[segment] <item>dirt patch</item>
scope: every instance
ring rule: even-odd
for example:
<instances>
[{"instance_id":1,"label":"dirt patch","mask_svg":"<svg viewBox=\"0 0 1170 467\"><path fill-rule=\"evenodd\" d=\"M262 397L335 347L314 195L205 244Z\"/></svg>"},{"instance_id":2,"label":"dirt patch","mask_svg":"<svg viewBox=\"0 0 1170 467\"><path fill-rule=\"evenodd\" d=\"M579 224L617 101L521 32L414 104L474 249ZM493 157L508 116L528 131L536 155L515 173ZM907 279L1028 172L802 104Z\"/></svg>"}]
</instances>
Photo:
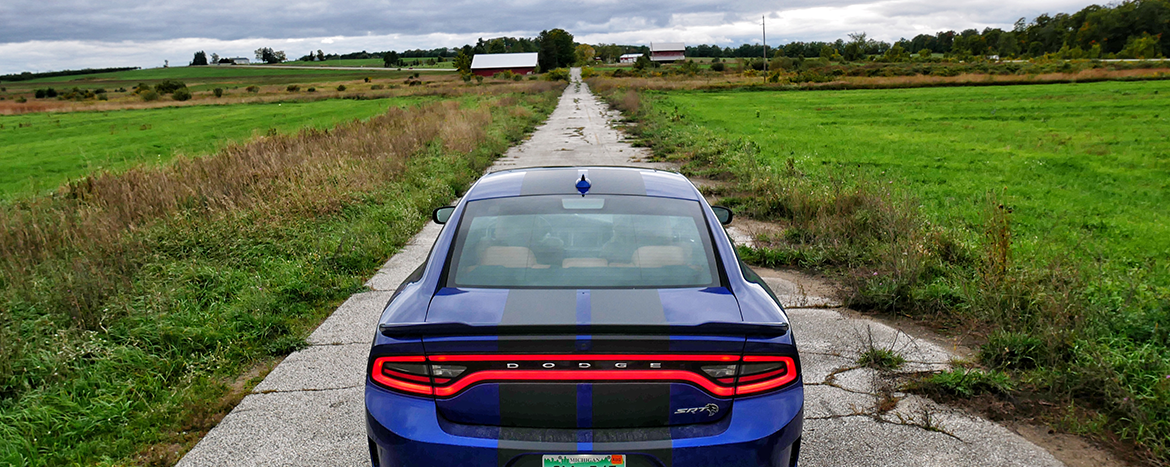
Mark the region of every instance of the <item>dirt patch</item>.
<instances>
[{"instance_id":1,"label":"dirt patch","mask_svg":"<svg viewBox=\"0 0 1170 467\"><path fill-rule=\"evenodd\" d=\"M1044 448L1055 457L1069 467L1075 467L1126 466L1130 464L1116 457L1109 452L1088 442L1078 436L1058 432L1046 426L1029 424L1017 422L1006 422L1005 426L1032 442Z\"/></svg>"}]
</instances>

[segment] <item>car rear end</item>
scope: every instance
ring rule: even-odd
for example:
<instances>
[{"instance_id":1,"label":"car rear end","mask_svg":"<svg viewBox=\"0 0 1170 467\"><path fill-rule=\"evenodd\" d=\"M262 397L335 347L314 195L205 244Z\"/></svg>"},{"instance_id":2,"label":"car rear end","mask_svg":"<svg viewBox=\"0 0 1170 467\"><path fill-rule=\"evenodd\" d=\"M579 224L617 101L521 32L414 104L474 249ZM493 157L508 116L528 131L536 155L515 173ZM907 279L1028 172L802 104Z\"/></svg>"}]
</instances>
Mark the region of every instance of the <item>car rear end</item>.
<instances>
[{"instance_id":1,"label":"car rear end","mask_svg":"<svg viewBox=\"0 0 1170 467\"><path fill-rule=\"evenodd\" d=\"M399 290L385 312L368 361L366 399L370 451L374 466L448 465L583 466L795 465L799 453L803 400L799 357L783 311L762 286L746 279L721 228L695 190L681 177L667 179L676 185L655 188L644 172L630 169L588 169L584 181L625 177L627 186L632 173L644 182L640 193L613 193L614 189L589 191L585 196L539 191L523 197L477 196L474 187L442 233L428 265ZM576 181L579 169L559 169L527 179L523 183L555 187L553 180ZM677 196L646 200L654 189L675 192ZM500 184L487 183L481 192L498 193Z\"/></svg>"}]
</instances>

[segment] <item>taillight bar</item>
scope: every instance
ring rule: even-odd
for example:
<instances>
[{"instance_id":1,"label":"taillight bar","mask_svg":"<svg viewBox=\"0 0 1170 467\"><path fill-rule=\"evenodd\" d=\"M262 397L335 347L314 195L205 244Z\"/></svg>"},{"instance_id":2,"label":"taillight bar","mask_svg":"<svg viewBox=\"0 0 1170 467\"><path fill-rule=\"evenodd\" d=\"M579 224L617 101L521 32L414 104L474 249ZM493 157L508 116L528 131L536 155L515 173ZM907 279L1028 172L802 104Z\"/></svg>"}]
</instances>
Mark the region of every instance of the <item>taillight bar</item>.
<instances>
[{"instance_id":1,"label":"taillight bar","mask_svg":"<svg viewBox=\"0 0 1170 467\"><path fill-rule=\"evenodd\" d=\"M738 362L741 358L736 355L690 355L676 354L672 355L636 354L613 354L609 355L599 354L522 354L512 355L491 354L487 355L434 355L426 357L428 361L439 362L468 362L491 361L572 361L581 360L604 361L675 361L698 362Z\"/></svg>"},{"instance_id":2,"label":"taillight bar","mask_svg":"<svg viewBox=\"0 0 1170 467\"><path fill-rule=\"evenodd\" d=\"M691 383L718 397L743 396L758 394L777 389L794 382L799 376L794 358L790 356L762 355L748 355L744 356L721 354L712 355L662 354L486 354L458 355L449 354L426 356L416 355L376 357L371 368L371 379L382 386L411 394L444 397L454 396L468 387L483 382L532 381L672 381ZM566 369L554 368L552 363L545 369L517 368L510 363L509 369L489 368L468 371L461 376L457 374L451 378L434 378L429 362L449 363L560 362L582 362L638 362L651 368L609 369L590 369L587 363L580 363L582 369ZM737 365L739 375L733 377L710 378L697 366L688 368L685 363L699 363L719 362ZM677 368L660 368L649 362L672 362ZM755 368L751 374L742 374L748 367Z\"/></svg>"}]
</instances>

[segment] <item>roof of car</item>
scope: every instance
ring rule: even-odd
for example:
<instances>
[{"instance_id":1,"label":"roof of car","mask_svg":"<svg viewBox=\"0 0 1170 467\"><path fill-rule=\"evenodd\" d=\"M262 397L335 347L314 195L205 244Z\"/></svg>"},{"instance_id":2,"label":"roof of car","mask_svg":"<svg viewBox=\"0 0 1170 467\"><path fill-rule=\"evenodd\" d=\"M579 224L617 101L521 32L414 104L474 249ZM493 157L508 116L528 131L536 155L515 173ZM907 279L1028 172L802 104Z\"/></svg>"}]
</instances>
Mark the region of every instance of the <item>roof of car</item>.
<instances>
[{"instance_id":1,"label":"roof of car","mask_svg":"<svg viewBox=\"0 0 1170 467\"><path fill-rule=\"evenodd\" d=\"M477 182L466 195L468 200L535 195L553 195L578 194L577 183L583 174L591 186L586 194L613 194L650 196L697 200L700 195L691 183L680 174L652 169L625 167L540 167L506 170L486 175Z\"/></svg>"}]
</instances>

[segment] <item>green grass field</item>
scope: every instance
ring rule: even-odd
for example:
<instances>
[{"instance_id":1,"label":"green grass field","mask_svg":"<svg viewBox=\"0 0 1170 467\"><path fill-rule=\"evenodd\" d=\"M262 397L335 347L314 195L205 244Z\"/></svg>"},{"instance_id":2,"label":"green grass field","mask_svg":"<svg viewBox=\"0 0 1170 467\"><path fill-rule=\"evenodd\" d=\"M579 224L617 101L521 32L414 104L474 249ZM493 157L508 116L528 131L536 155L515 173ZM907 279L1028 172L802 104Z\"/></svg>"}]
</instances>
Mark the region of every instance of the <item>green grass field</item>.
<instances>
[{"instance_id":1,"label":"green grass field","mask_svg":"<svg viewBox=\"0 0 1170 467\"><path fill-rule=\"evenodd\" d=\"M280 133L294 132L302 128L328 128L345 121L367 118L385 111L389 105L403 105L418 99L391 99L363 100L332 99L312 102L219 105L97 112L40 113L11 116L0 115L0 146L5 147L0 157L0 198L53 190L65 180L101 169L115 170L141 163L165 162L179 153L193 156L211 153L231 142L249 138L255 133L266 134L271 128Z\"/></svg>"},{"instance_id":2,"label":"green grass field","mask_svg":"<svg viewBox=\"0 0 1170 467\"><path fill-rule=\"evenodd\" d=\"M1117 81L1096 83L840 91L684 91L644 93L642 98L616 87L610 101L629 110L640 123L631 130L663 157L684 162L684 170L729 181L711 194L745 214L775 222L780 231L760 234L761 247L740 249L745 261L766 266L811 268L835 277L852 308L918 318L957 336L972 336L978 361L1002 387L977 391L1001 397L1015 413L1040 413L1039 419L1069 432L1094 435L1119 450L1162 466L1170 457L1170 152L1168 81ZM916 390L968 399L973 393L964 369L927 378Z\"/></svg>"},{"instance_id":3,"label":"green grass field","mask_svg":"<svg viewBox=\"0 0 1170 467\"><path fill-rule=\"evenodd\" d=\"M827 177L835 166L860 166L873 177L903 186L922 200L927 214L936 218L957 217L977 226L985 193L998 191L1014 209L1013 219L1019 231L1016 245L1026 254L1068 247L1083 255L1103 255L1123 264L1170 258L1170 112L1170 81L1053 85L807 92L670 93L658 108L675 108L689 121L732 137L756 141L769 164L780 166L793 157L797 167L815 177Z\"/></svg>"}]
</instances>

